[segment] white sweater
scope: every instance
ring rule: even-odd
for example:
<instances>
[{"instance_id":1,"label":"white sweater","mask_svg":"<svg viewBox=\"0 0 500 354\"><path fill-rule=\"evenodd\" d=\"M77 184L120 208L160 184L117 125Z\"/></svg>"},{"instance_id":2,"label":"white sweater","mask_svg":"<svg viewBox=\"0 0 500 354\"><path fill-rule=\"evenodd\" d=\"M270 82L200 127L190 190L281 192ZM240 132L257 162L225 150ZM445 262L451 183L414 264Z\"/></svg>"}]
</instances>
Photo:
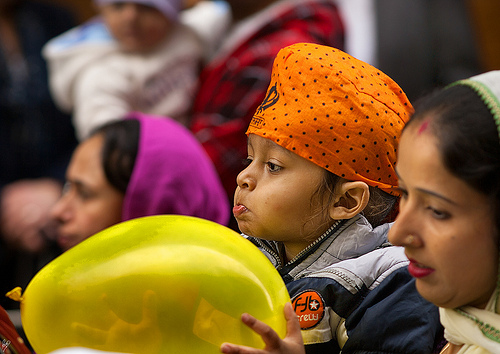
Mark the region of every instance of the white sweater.
<instances>
[{"instance_id":1,"label":"white sweater","mask_svg":"<svg viewBox=\"0 0 500 354\"><path fill-rule=\"evenodd\" d=\"M167 38L155 51L145 54L122 52L117 43L111 36L100 18L95 18L49 41L43 49L43 54L48 63L49 73L49 81L53 97L60 108L73 114L73 121L79 140L86 138L93 129L107 122L120 119L129 112L138 111L148 114L172 117L182 123L187 125L187 116L192 104L197 86L200 62L203 55L203 46L198 36L189 27L179 23Z\"/></svg>"}]
</instances>

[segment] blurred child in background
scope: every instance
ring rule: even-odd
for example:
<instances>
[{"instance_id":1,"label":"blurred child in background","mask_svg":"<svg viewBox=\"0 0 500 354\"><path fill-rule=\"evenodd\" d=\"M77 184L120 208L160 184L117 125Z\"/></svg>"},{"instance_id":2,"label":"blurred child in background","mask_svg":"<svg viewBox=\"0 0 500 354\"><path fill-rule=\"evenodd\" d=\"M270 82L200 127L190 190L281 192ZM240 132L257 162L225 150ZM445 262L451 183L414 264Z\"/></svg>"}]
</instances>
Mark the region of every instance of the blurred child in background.
<instances>
[{"instance_id":1,"label":"blurred child in background","mask_svg":"<svg viewBox=\"0 0 500 354\"><path fill-rule=\"evenodd\" d=\"M72 113L77 136L81 140L87 137L91 130L109 121L116 120L132 111L137 111L160 116L169 116L186 125L194 91L196 90L200 63L203 53L202 43L193 30L177 21L183 5L181 0L95 0L100 15L50 41L45 47L43 53L49 64L50 80L53 97L62 109Z\"/></svg>"}]
</instances>

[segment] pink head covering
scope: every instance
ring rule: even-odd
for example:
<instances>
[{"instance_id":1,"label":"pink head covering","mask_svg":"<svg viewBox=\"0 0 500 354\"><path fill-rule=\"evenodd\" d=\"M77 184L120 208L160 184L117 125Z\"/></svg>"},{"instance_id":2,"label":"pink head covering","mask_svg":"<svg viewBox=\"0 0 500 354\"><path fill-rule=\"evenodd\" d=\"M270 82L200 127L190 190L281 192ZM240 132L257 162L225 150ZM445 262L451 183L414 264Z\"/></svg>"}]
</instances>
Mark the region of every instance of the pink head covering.
<instances>
[{"instance_id":1,"label":"pink head covering","mask_svg":"<svg viewBox=\"0 0 500 354\"><path fill-rule=\"evenodd\" d=\"M177 20L182 3L181 0L94 0L97 6L101 6L119 2L124 2L135 3L144 5L152 7L158 10L164 14L168 18L172 20Z\"/></svg>"},{"instance_id":2,"label":"pink head covering","mask_svg":"<svg viewBox=\"0 0 500 354\"><path fill-rule=\"evenodd\" d=\"M225 225L229 222L230 209L228 200L219 178L211 161L199 143L186 128L170 118L149 116L139 113L132 113L127 119L137 119L140 123L138 151L131 178L125 194L122 213L122 221L145 216L164 214L173 214L193 216L210 220Z\"/></svg>"}]
</instances>

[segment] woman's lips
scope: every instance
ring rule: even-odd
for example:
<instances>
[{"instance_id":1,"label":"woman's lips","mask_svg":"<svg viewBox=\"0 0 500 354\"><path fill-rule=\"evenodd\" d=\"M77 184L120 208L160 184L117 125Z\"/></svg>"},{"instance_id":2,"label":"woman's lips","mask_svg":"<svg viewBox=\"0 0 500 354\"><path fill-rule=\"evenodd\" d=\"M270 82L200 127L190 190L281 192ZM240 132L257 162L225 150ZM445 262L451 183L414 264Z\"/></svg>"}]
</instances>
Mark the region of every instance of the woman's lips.
<instances>
[{"instance_id":1,"label":"woman's lips","mask_svg":"<svg viewBox=\"0 0 500 354\"><path fill-rule=\"evenodd\" d=\"M408 270L410 274L411 275L416 278L422 278L427 276L433 273L435 270L431 268L425 266L419 263L412 259L409 259L410 262L408 266Z\"/></svg>"},{"instance_id":2,"label":"woman's lips","mask_svg":"<svg viewBox=\"0 0 500 354\"><path fill-rule=\"evenodd\" d=\"M247 209L244 205L243 205L239 204L233 207L233 214L236 218L237 217L241 215L248 210Z\"/></svg>"}]
</instances>

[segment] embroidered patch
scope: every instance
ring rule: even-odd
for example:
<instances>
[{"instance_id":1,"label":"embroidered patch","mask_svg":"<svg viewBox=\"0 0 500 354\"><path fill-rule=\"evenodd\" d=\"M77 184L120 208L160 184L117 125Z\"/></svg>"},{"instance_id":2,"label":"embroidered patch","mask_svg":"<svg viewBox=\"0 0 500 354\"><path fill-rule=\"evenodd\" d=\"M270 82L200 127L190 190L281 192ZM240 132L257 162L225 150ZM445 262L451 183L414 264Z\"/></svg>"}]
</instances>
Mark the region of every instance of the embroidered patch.
<instances>
[{"instance_id":1,"label":"embroidered patch","mask_svg":"<svg viewBox=\"0 0 500 354\"><path fill-rule=\"evenodd\" d=\"M292 305L299 319L300 324L302 330L310 329L318 325L323 318L325 309L324 301L320 294L316 291L312 290L307 290L303 292L296 295L292 300Z\"/></svg>"},{"instance_id":2,"label":"embroidered patch","mask_svg":"<svg viewBox=\"0 0 500 354\"><path fill-rule=\"evenodd\" d=\"M250 123L250 126L258 129L262 128L265 123L265 120L262 115L264 111L273 106L278 102L280 96L277 90L277 83L275 83L274 86L270 87L265 98L258 108L255 114Z\"/></svg>"},{"instance_id":3,"label":"embroidered patch","mask_svg":"<svg viewBox=\"0 0 500 354\"><path fill-rule=\"evenodd\" d=\"M254 116L251 121L250 123L250 127L251 126L258 129L262 128L262 126L265 121L264 119L256 116Z\"/></svg>"}]
</instances>

